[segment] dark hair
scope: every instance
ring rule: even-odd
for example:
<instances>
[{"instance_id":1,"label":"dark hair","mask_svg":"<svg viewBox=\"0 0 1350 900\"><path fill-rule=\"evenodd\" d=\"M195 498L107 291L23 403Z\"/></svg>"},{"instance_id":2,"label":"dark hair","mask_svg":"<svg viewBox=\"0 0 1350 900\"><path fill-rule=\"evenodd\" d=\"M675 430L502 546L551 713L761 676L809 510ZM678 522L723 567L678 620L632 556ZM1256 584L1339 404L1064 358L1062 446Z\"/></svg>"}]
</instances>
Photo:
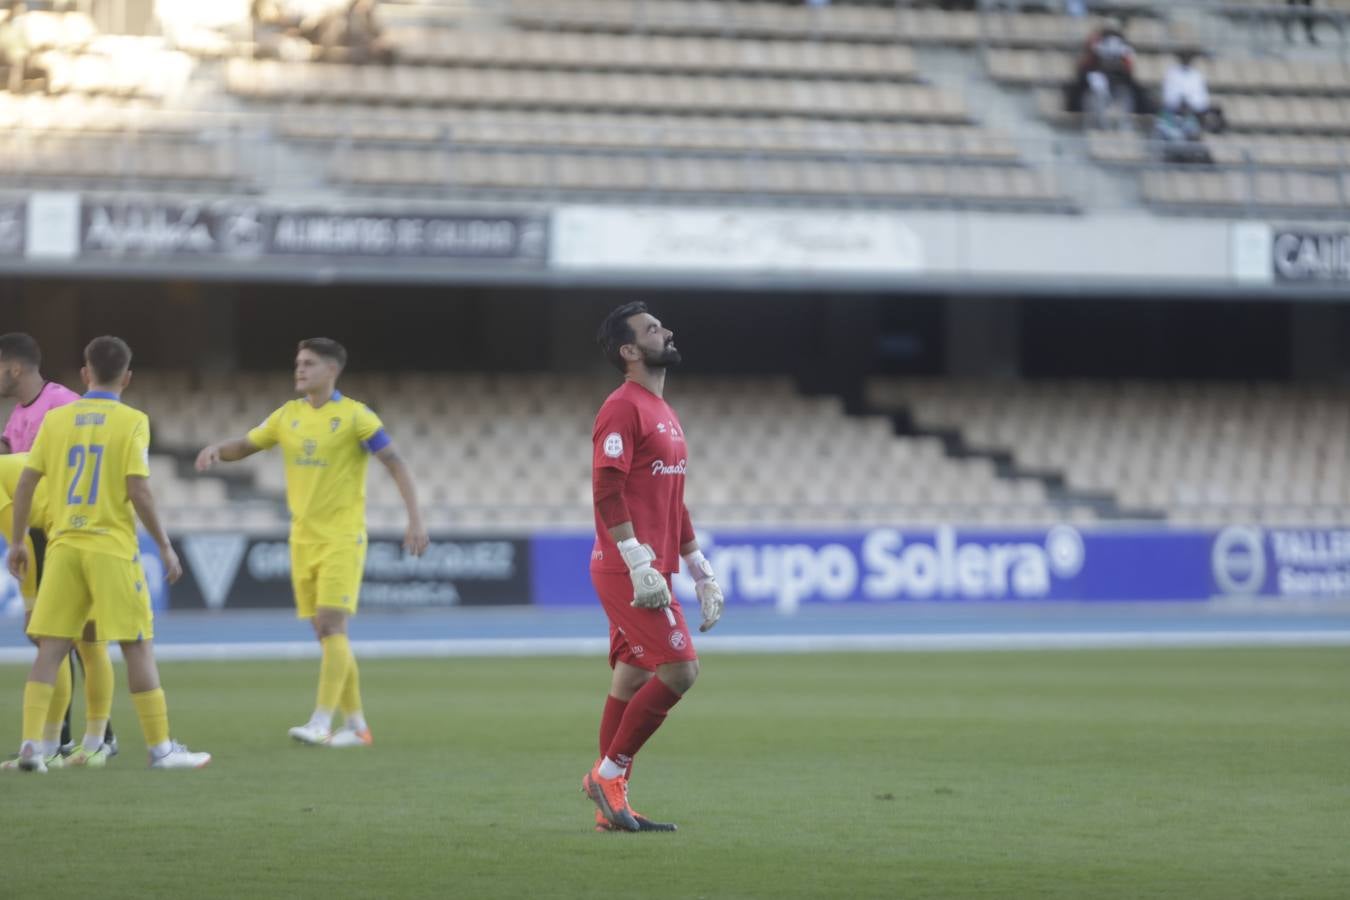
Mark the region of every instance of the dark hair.
<instances>
[{"instance_id":1,"label":"dark hair","mask_svg":"<svg viewBox=\"0 0 1350 900\"><path fill-rule=\"evenodd\" d=\"M6 361L19 360L34 368L41 368L41 352L38 344L34 338L25 333L16 332L0 335L0 359Z\"/></svg>"},{"instance_id":2,"label":"dark hair","mask_svg":"<svg viewBox=\"0 0 1350 900\"><path fill-rule=\"evenodd\" d=\"M128 371L132 357L132 351L123 339L113 336L101 336L91 341L85 348L85 361L91 372L93 382L99 385L113 385Z\"/></svg>"},{"instance_id":3,"label":"dark hair","mask_svg":"<svg viewBox=\"0 0 1350 900\"><path fill-rule=\"evenodd\" d=\"M647 305L640 301L634 301L619 306L608 314L601 324L597 336L597 340L607 360L621 372L627 372L627 365L620 352L621 346L637 341L637 336L628 320L633 316L649 312Z\"/></svg>"},{"instance_id":4,"label":"dark hair","mask_svg":"<svg viewBox=\"0 0 1350 900\"><path fill-rule=\"evenodd\" d=\"M334 340L322 337L301 340L298 345L297 351L308 350L322 357L336 362L340 369L345 367L347 360L347 352L341 344Z\"/></svg>"}]
</instances>

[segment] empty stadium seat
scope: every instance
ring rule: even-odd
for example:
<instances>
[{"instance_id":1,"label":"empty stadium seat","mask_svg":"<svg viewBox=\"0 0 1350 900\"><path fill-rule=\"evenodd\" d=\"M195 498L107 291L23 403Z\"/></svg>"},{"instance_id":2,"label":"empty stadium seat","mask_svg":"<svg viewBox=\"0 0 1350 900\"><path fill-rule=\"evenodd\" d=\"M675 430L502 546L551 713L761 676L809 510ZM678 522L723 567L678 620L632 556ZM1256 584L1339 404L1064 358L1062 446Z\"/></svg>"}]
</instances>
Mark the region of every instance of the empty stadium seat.
<instances>
[{"instance_id":1,"label":"empty stadium seat","mask_svg":"<svg viewBox=\"0 0 1350 900\"><path fill-rule=\"evenodd\" d=\"M957 429L972 447L1010 452L1020 466L1062 473L1071 488L1106 493L1128 510L1164 512L1172 522L1197 525L1247 521L1346 523L1350 486L1339 462L1350 445L1350 414L1342 388L1287 385L1086 382L1035 382L872 379L867 396L875 407L908 411L921 427Z\"/></svg>"}]
</instances>

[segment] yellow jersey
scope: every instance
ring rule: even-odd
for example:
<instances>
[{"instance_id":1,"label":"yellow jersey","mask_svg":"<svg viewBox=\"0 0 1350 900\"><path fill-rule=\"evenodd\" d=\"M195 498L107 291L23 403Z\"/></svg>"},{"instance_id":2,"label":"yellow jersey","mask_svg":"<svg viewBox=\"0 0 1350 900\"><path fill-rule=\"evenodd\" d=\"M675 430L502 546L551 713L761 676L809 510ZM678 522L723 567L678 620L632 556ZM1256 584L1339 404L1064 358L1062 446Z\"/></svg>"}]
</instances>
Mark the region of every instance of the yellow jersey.
<instances>
[{"instance_id":1,"label":"yellow jersey","mask_svg":"<svg viewBox=\"0 0 1350 900\"><path fill-rule=\"evenodd\" d=\"M290 540L294 543L346 542L364 539L366 482L369 456L391 443L378 416L363 404L335 391L329 401L316 409L304 397L286 403L248 433L247 440L260 450L280 445L284 459L287 501L292 520Z\"/></svg>"},{"instance_id":2,"label":"yellow jersey","mask_svg":"<svg viewBox=\"0 0 1350 900\"><path fill-rule=\"evenodd\" d=\"M130 560L138 558L136 518L127 490L128 476L149 477L150 426L147 415L124 404L111 392L90 391L77 401L47 412L28 456L26 467L43 475L48 484L49 547L64 546L114 555Z\"/></svg>"},{"instance_id":3,"label":"yellow jersey","mask_svg":"<svg viewBox=\"0 0 1350 900\"><path fill-rule=\"evenodd\" d=\"M27 462L28 453L0 454L0 538L7 542L11 538L12 524L12 503L18 482ZM33 497L30 514L30 527L47 532L50 526L49 512L47 506L46 479L39 481Z\"/></svg>"}]
</instances>

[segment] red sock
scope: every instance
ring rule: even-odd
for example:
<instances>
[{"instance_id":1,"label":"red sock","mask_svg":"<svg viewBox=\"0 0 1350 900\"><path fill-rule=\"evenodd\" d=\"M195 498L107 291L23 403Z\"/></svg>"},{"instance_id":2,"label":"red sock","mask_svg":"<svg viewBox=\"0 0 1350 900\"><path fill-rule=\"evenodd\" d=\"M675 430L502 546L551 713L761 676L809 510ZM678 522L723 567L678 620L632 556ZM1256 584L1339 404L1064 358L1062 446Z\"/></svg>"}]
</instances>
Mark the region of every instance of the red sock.
<instances>
[{"instance_id":1,"label":"red sock","mask_svg":"<svg viewBox=\"0 0 1350 900\"><path fill-rule=\"evenodd\" d=\"M599 752L603 756L608 748L617 732L624 713L628 706L628 701L621 700L608 694L602 715L599 733Z\"/></svg>"},{"instance_id":2,"label":"red sock","mask_svg":"<svg viewBox=\"0 0 1350 900\"><path fill-rule=\"evenodd\" d=\"M681 699L681 695L674 692L657 677L653 677L638 691L629 702L616 732L604 754L620 766L629 767L632 759L650 737L662 724L671 708Z\"/></svg>"},{"instance_id":3,"label":"red sock","mask_svg":"<svg viewBox=\"0 0 1350 900\"><path fill-rule=\"evenodd\" d=\"M599 738L599 752L603 758L619 729L620 723L629 704L628 701L620 700L612 695L608 695L605 704L600 725ZM628 773L631 778L632 765L630 761Z\"/></svg>"}]
</instances>

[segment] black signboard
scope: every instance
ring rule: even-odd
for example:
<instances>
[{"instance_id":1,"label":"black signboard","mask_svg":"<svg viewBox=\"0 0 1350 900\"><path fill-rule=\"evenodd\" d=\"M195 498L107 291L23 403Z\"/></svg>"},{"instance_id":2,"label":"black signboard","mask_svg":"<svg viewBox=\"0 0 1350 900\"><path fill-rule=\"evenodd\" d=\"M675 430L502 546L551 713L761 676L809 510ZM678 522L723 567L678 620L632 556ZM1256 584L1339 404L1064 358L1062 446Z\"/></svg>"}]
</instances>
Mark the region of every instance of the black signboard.
<instances>
[{"instance_id":1,"label":"black signboard","mask_svg":"<svg viewBox=\"0 0 1350 900\"><path fill-rule=\"evenodd\" d=\"M548 219L541 215L392 215L383 213L280 210L232 201L189 203L148 200L102 201L85 199L81 212L80 254L87 256L158 257L287 258L296 257L494 261L543 266L548 255Z\"/></svg>"},{"instance_id":2,"label":"black signboard","mask_svg":"<svg viewBox=\"0 0 1350 900\"><path fill-rule=\"evenodd\" d=\"M407 556L401 546L401 536L370 537L359 604L359 609L411 609L522 604L530 603L529 543L522 539L490 537L433 537L426 553L420 557ZM184 568L184 576L170 591L170 609L221 609L289 607L293 605L289 543L284 536L252 536L241 533L203 533L182 535L173 540Z\"/></svg>"}]
</instances>

